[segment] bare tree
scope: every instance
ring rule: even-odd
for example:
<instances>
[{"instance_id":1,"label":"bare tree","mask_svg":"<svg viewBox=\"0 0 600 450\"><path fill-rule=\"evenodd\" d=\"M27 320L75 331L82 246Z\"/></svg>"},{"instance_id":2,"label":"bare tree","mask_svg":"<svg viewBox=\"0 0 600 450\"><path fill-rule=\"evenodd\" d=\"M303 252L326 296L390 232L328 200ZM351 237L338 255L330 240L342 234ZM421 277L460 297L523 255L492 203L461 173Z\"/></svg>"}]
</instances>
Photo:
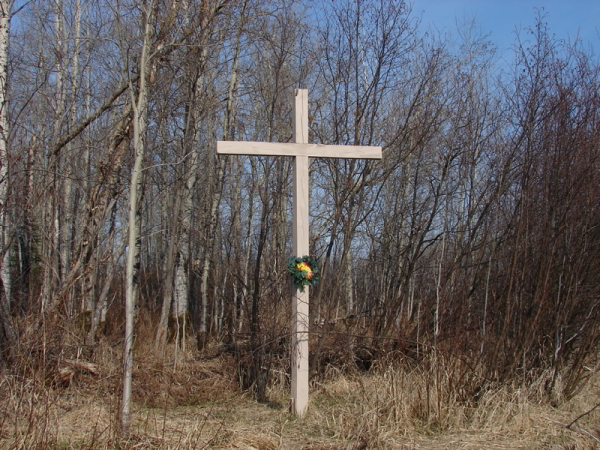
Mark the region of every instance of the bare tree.
<instances>
[{"instance_id":1,"label":"bare tree","mask_svg":"<svg viewBox=\"0 0 600 450\"><path fill-rule=\"evenodd\" d=\"M3 340L5 340L9 349L13 347L16 341L16 337L10 319L11 289L12 284L10 263L11 227L11 221L8 207L9 179L8 138L7 104L8 52L10 25L12 10L12 0L2 0L0 4L0 225L2 229L0 240L0 255L1 259L0 276L3 285L0 294L0 323L2 330L0 337L0 363L3 363L4 349Z\"/></svg>"},{"instance_id":2,"label":"bare tree","mask_svg":"<svg viewBox=\"0 0 600 450\"><path fill-rule=\"evenodd\" d=\"M144 158L148 115L148 101L149 79L151 64L151 48L154 29L155 7L153 0L141 12L143 36L143 42L140 53L139 66L139 84L136 93L131 80L129 87L133 109L133 134L135 161L131 177L129 206L128 245L126 273L126 314L124 356L124 367L121 424L123 432L127 434L129 430L131 410L131 387L133 360L134 316L136 284L138 283L140 250L141 245L139 231L141 215L139 202L142 188L142 163Z\"/></svg>"}]
</instances>

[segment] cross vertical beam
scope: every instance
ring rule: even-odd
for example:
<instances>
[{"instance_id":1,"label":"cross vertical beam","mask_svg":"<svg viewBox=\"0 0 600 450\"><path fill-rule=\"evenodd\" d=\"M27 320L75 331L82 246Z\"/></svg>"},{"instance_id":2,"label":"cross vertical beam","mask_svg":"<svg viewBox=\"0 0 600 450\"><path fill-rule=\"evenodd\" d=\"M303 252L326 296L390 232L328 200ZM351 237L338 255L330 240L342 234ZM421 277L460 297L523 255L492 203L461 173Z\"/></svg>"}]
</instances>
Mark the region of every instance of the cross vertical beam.
<instances>
[{"instance_id":1,"label":"cross vertical beam","mask_svg":"<svg viewBox=\"0 0 600 450\"><path fill-rule=\"evenodd\" d=\"M298 286L294 286L292 296L292 371L291 378L292 410L301 418L306 411L308 403L309 381L308 354L309 356L308 339L309 315L309 286L305 286L303 292ZM295 256L301 257L309 254L309 157L302 155L297 155L294 159L293 192L293 252ZM294 143L301 144L308 144L308 90L298 88L295 92L295 104L293 118L293 133Z\"/></svg>"},{"instance_id":2,"label":"cross vertical beam","mask_svg":"<svg viewBox=\"0 0 600 450\"><path fill-rule=\"evenodd\" d=\"M326 158L382 159L382 148L377 146L348 146L313 144L308 144L308 90L299 88L295 92L295 101L293 119L293 143L280 143L217 141L217 154L240 154L259 156L283 156L294 157L293 227L293 251L295 257L309 256L309 157ZM292 294L292 394L292 411L301 418L305 413L308 405L309 381L308 339L309 319L309 287L305 286L303 292L295 285Z\"/></svg>"}]
</instances>

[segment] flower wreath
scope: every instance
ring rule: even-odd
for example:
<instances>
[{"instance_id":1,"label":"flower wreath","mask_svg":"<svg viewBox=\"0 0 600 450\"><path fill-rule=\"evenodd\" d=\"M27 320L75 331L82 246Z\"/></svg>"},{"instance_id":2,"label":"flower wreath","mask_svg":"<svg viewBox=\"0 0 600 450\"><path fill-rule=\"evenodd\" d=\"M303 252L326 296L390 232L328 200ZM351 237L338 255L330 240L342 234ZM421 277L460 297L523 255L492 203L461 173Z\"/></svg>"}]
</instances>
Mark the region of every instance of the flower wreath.
<instances>
[{"instance_id":1,"label":"flower wreath","mask_svg":"<svg viewBox=\"0 0 600 450\"><path fill-rule=\"evenodd\" d=\"M320 274L319 263L315 260L308 256L304 256L302 257L291 257L288 264L288 272L292 275L293 279L294 285L299 287L302 292L305 286L312 286L319 282Z\"/></svg>"}]
</instances>

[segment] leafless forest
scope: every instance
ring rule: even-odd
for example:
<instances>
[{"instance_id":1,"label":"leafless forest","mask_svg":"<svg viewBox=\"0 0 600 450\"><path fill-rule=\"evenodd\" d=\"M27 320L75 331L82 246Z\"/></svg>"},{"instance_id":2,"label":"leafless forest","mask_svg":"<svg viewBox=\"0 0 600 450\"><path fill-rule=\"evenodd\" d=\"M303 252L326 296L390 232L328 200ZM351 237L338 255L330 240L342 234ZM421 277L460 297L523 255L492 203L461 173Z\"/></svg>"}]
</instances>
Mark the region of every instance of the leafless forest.
<instances>
[{"instance_id":1,"label":"leafless forest","mask_svg":"<svg viewBox=\"0 0 600 450\"><path fill-rule=\"evenodd\" d=\"M94 360L94 347L104 340L134 353L143 340L159 360L184 352L218 348L235 356L238 383L261 400L276 373L289 371L291 316L288 259L291 255L291 158L215 156L216 140L291 141L294 88L308 88L311 143L383 146L383 161L313 159L311 163L311 253L321 264L321 283L311 290L311 377L317 381L331 366L344 370L367 370L380 361L398 360L423 369L438 357L452 362L459 401L476 402L488 386L532 381L548 373L543 389L548 398L572 398L598 365L600 330L600 76L598 57L587 44L555 40L542 12L531 11L531 26L516 33L512 52L501 60L477 24L461 24L453 36L424 34L410 5L391 0L311 2L256 0L64 0L0 1L0 220L2 224L0 363L5 373L45 373L65 358ZM135 338L126 340L126 323Z\"/></svg>"}]
</instances>

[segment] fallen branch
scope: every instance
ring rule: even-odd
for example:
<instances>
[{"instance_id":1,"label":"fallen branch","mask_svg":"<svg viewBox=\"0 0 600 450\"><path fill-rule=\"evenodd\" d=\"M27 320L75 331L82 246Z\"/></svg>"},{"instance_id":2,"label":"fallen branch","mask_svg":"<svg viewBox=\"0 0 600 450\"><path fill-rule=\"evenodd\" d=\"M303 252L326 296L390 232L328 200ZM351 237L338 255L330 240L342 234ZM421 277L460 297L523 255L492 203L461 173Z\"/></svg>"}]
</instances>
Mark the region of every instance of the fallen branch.
<instances>
[{"instance_id":1,"label":"fallen branch","mask_svg":"<svg viewBox=\"0 0 600 450\"><path fill-rule=\"evenodd\" d=\"M63 384L70 385L74 377L77 372L85 372L90 373L94 375L98 375L99 371L97 365L88 362L69 359L62 360L63 365L57 368L58 375Z\"/></svg>"},{"instance_id":2,"label":"fallen branch","mask_svg":"<svg viewBox=\"0 0 600 450\"><path fill-rule=\"evenodd\" d=\"M599 438L581 427L573 422L569 424L564 423L548 417L545 418L550 421L558 424L564 426L564 427L573 431L578 431L583 434L588 436L595 440L595 441L600 442L600 438ZM575 430L572 428L574 426ZM595 409L594 407L592 410Z\"/></svg>"},{"instance_id":3,"label":"fallen branch","mask_svg":"<svg viewBox=\"0 0 600 450\"><path fill-rule=\"evenodd\" d=\"M64 359L63 362L68 365L77 370L87 372L96 375L99 373L97 365L88 362L68 359Z\"/></svg>"},{"instance_id":4,"label":"fallen branch","mask_svg":"<svg viewBox=\"0 0 600 450\"><path fill-rule=\"evenodd\" d=\"M594 406L594 407L587 411L583 413L573 420L568 426L566 427L570 429L572 425L574 425L578 420L594 411L594 410L600 406L600 403L599 403Z\"/></svg>"}]
</instances>

